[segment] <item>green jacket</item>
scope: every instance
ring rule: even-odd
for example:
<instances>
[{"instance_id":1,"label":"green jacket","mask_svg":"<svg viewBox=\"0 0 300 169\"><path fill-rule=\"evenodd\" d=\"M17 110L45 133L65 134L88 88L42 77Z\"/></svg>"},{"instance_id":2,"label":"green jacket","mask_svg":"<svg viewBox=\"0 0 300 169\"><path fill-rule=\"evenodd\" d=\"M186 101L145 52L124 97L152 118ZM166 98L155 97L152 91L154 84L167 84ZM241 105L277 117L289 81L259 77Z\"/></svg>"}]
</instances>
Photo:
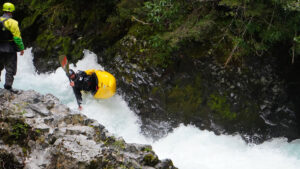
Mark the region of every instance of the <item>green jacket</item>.
<instances>
[{"instance_id":1,"label":"green jacket","mask_svg":"<svg viewBox=\"0 0 300 169\"><path fill-rule=\"evenodd\" d=\"M10 40L14 41L17 46L19 50L24 50L24 46L21 35L20 30L18 24L18 22L7 15L5 13L4 15L0 17L0 21L4 21L4 25L5 29L9 30L11 32L13 39ZM3 20L8 19L5 21Z\"/></svg>"}]
</instances>

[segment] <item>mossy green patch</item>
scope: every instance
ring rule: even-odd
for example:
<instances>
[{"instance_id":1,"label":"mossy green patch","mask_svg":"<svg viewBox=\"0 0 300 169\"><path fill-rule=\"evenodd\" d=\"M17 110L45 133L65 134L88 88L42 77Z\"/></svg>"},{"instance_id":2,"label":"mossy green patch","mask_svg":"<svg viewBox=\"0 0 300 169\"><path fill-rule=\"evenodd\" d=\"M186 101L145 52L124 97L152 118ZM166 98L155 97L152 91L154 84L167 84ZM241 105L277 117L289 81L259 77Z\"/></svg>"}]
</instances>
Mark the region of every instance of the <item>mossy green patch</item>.
<instances>
[{"instance_id":1,"label":"mossy green patch","mask_svg":"<svg viewBox=\"0 0 300 169\"><path fill-rule=\"evenodd\" d=\"M145 164L146 165L151 166L155 166L159 161L158 157L150 153L149 153L145 155L143 159L143 161Z\"/></svg>"},{"instance_id":2,"label":"mossy green patch","mask_svg":"<svg viewBox=\"0 0 300 169\"><path fill-rule=\"evenodd\" d=\"M219 94L211 94L209 99L208 101L208 105L210 108L212 112L212 113L217 115L217 118L220 118L224 120L232 120L236 119L237 115L235 112L231 112L230 109L230 105L227 101L226 97L218 95Z\"/></svg>"},{"instance_id":3,"label":"mossy green patch","mask_svg":"<svg viewBox=\"0 0 300 169\"><path fill-rule=\"evenodd\" d=\"M122 140L117 140L111 144L112 146L119 150L124 150L125 148L125 142Z\"/></svg>"},{"instance_id":4,"label":"mossy green patch","mask_svg":"<svg viewBox=\"0 0 300 169\"><path fill-rule=\"evenodd\" d=\"M149 146L145 146L147 147L143 147L141 150L146 152L150 152L153 151L151 147Z\"/></svg>"},{"instance_id":5,"label":"mossy green patch","mask_svg":"<svg viewBox=\"0 0 300 169\"><path fill-rule=\"evenodd\" d=\"M29 151L30 149L28 145L28 141L31 140L37 140L39 134L21 119L7 118L0 118L0 124L1 122L3 126L4 127L0 128L0 137L6 145L7 144L11 145L14 144L18 144L18 145L23 148L21 149L25 152Z\"/></svg>"},{"instance_id":6,"label":"mossy green patch","mask_svg":"<svg viewBox=\"0 0 300 169\"><path fill-rule=\"evenodd\" d=\"M199 116L203 112L199 110L202 106L203 101L203 97L201 81L201 76L197 76L197 77L189 82L178 79L178 85L172 88L171 89L168 93L166 99L167 109L171 116L174 113L178 115L179 114L184 121L187 122L192 118Z\"/></svg>"}]
</instances>

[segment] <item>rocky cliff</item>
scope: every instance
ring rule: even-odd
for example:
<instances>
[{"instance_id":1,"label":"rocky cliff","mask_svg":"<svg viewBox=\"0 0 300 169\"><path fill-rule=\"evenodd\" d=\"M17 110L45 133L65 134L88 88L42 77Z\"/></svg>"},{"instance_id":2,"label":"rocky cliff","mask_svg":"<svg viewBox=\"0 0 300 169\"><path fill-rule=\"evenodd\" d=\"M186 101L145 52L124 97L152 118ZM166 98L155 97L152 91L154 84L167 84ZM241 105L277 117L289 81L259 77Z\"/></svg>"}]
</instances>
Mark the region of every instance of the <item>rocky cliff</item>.
<instances>
[{"instance_id":1,"label":"rocky cliff","mask_svg":"<svg viewBox=\"0 0 300 169\"><path fill-rule=\"evenodd\" d=\"M31 169L38 169L42 168L49 169L73 169L78 168L82 169L119 168L162 168L175 169L170 159L159 160L157 155L153 151L150 145L130 144L126 143L122 138L117 138L107 131L104 126L93 120L77 112L71 110L60 102L57 98L50 94L42 95L34 91L19 91L16 93L12 93L4 89L0 89L0 166L6 169L16 169L20 168Z\"/></svg>"}]
</instances>

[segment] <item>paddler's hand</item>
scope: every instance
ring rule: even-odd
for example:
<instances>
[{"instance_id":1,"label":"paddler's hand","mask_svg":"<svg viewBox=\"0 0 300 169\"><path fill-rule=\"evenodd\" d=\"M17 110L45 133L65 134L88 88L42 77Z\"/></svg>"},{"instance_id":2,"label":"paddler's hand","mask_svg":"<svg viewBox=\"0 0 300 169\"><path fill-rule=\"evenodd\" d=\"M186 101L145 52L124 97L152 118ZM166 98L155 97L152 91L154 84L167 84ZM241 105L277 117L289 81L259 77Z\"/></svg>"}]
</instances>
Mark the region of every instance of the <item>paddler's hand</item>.
<instances>
[{"instance_id":1,"label":"paddler's hand","mask_svg":"<svg viewBox=\"0 0 300 169\"><path fill-rule=\"evenodd\" d=\"M20 55L23 55L24 54L24 50L21 50L20 53Z\"/></svg>"},{"instance_id":2,"label":"paddler's hand","mask_svg":"<svg viewBox=\"0 0 300 169\"><path fill-rule=\"evenodd\" d=\"M70 84L71 87L74 87L75 83L74 85L74 81L71 81Z\"/></svg>"},{"instance_id":3,"label":"paddler's hand","mask_svg":"<svg viewBox=\"0 0 300 169\"><path fill-rule=\"evenodd\" d=\"M81 112L82 110L82 106L79 106L78 108Z\"/></svg>"}]
</instances>

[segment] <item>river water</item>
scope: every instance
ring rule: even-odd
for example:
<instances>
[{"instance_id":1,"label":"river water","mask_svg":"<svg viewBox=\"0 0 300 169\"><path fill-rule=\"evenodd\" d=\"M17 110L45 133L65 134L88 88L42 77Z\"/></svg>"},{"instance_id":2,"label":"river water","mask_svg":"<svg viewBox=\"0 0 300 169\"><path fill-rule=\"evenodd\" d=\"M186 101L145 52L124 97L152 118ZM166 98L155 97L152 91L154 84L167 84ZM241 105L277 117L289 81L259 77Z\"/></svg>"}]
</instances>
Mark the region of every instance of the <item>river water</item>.
<instances>
[{"instance_id":1,"label":"river water","mask_svg":"<svg viewBox=\"0 0 300 169\"><path fill-rule=\"evenodd\" d=\"M162 139L154 141L150 138L147 138L140 134L140 120L130 109L120 95L116 95L111 98L103 100L96 100L89 94L83 95L83 109L82 113L104 125L108 131L119 137L123 137L126 142L147 144L151 144L154 150L160 159L168 158L172 159L174 165L180 169L300 169L300 139L289 143L286 138L277 138L263 143L259 145L251 144L246 144L239 135L234 136L222 135L218 136L211 132L205 130L201 130L191 125L181 125ZM26 49L24 56L18 56L18 70L13 87L17 89L28 90L35 90L43 94L50 93L54 95L60 99L62 103L67 105L76 112L77 106L75 98L64 71L60 67L54 73L37 74L33 65L31 49ZM76 63L76 68L73 64L69 66L75 70L98 69L103 70L103 67L97 63L96 55L88 51L84 51L84 58ZM5 71L2 71L0 86L3 89L3 84Z\"/></svg>"}]
</instances>

